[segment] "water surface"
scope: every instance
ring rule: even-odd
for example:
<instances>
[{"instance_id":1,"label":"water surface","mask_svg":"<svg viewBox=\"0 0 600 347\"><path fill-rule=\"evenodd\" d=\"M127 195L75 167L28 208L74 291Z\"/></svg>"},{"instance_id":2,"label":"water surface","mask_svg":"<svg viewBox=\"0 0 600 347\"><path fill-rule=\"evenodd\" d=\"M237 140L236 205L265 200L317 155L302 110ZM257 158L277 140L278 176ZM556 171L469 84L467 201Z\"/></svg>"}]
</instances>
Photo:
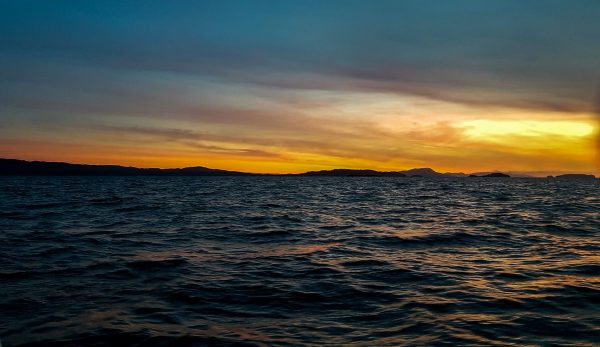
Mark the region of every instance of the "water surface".
<instances>
[{"instance_id":1,"label":"water surface","mask_svg":"<svg viewBox=\"0 0 600 347\"><path fill-rule=\"evenodd\" d=\"M533 345L599 345L600 339L600 187L597 181L563 181L540 179L452 179L268 177L119 177L9 178L0 178L0 336L5 346L155 346L240 345Z\"/></svg>"}]
</instances>

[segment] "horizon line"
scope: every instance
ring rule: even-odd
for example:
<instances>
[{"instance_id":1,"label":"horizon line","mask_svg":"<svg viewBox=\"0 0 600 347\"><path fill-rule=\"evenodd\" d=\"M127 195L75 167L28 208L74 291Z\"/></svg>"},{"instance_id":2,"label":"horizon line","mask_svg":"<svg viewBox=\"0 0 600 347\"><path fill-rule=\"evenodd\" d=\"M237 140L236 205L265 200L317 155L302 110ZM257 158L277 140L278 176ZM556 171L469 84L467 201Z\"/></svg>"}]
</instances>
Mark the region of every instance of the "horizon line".
<instances>
[{"instance_id":1,"label":"horizon line","mask_svg":"<svg viewBox=\"0 0 600 347\"><path fill-rule=\"evenodd\" d=\"M408 171L422 169L429 169L438 174L462 174L466 175L494 173L501 173L508 174L515 178L519 178L512 175L518 175L536 178L543 178L551 176L570 174L590 175L597 177L595 173L575 171L526 171L494 170L466 172L461 171L459 172L438 171L430 166L416 167L407 169L385 170L380 170L369 168L333 167L329 169L317 169L298 172L277 173L261 172L254 172L215 168L202 165L195 165L179 167L163 167L137 166L117 164L81 163L61 161L31 160L15 158L0 158L0 160L12 160L32 163L32 162L76 165L99 166L110 166L137 169L175 170L194 168L200 167L208 169L257 175L270 175L274 176L283 175L299 175L314 172L341 170L372 171L382 173L401 173Z\"/></svg>"}]
</instances>

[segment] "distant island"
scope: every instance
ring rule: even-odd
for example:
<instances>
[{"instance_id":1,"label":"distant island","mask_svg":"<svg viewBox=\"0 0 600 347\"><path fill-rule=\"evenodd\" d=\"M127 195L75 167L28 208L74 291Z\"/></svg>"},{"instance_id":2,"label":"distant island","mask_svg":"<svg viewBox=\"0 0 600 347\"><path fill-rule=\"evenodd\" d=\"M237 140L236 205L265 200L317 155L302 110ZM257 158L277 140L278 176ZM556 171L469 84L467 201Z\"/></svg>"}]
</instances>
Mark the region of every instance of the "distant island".
<instances>
[{"instance_id":1,"label":"distant island","mask_svg":"<svg viewBox=\"0 0 600 347\"><path fill-rule=\"evenodd\" d=\"M311 171L304 173L296 174L302 176L323 176L346 177L466 177L466 174L462 173L439 173L430 168L417 168L403 171L381 171L369 170L347 169L339 169L316 171Z\"/></svg>"},{"instance_id":2,"label":"distant island","mask_svg":"<svg viewBox=\"0 0 600 347\"><path fill-rule=\"evenodd\" d=\"M75 164L60 162L28 161L15 159L0 159L0 176L263 176L268 174L261 174L214 169L200 166L192 167L167 169L153 168L141 168L112 165L99 165ZM302 176L325 177L423 177L429 178L436 177L466 177L499 178L508 178L512 176L500 172L468 174L462 173L440 173L430 168L417 168L403 171L384 171L353 169L340 169L313 171L296 174L282 174L277 176ZM579 174L565 174L552 177L552 179L595 179L595 175Z\"/></svg>"}]
</instances>

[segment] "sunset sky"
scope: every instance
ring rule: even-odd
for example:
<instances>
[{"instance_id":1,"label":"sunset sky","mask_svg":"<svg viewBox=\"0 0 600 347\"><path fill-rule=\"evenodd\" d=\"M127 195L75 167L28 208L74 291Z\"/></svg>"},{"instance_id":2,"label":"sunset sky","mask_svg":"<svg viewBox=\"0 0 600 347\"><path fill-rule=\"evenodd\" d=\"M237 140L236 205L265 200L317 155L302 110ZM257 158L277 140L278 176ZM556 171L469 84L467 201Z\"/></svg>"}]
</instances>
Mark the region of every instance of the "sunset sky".
<instances>
[{"instance_id":1,"label":"sunset sky","mask_svg":"<svg viewBox=\"0 0 600 347\"><path fill-rule=\"evenodd\" d=\"M411 0L369 0L123 1L38 1L18 0L0 2L0 158L159 167L203 166L240 171L281 173L338 168L368 168L388 171L430 166L438 171L471 172L499 170L545 174L564 172L600 173L598 127L594 104L600 85L600 0L459 0L437 1Z\"/></svg>"}]
</instances>

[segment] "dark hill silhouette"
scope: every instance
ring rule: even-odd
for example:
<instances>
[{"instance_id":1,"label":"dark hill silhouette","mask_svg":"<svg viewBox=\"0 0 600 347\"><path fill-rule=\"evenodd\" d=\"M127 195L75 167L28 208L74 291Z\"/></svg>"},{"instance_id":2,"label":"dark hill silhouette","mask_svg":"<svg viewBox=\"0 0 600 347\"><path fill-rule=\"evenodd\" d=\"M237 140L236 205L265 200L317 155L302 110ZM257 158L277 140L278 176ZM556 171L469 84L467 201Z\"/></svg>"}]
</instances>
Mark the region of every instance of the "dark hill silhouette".
<instances>
[{"instance_id":1,"label":"dark hill silhouette","mask_svg":"<svg viewBox=\"0 0 600 347\"><path fill-rule=\"evenodd\" d=\"M499 172L492 172L494 173L478 174L471 174L467 177L473 177L492 178L508 178L512 177L510 175Z\"/></svg>"},{"instance_id":2,"label":"dark hill silhouette","mask_svg":"<svg viewBox=\"0 0 600 347\"><path fill-rule=\"evenodd\" d=\"M315 171L311 171L297 175L306 176L325 176L348 177L465 177L465 173L439 173L430 168L417 168L403 171L384 171L366 170L344 169L339 169Z\"/></svg>"},{"instance_id":3,"label":"dark hill silhouette","mask_svg":"<svg viewBox=\"0 0 600 347\"><path fill-rule=\"evenodd\" d=\"M416 168L414 169L407 170L402 172L407 176L420 177L436 177L444 175L442 174L437 172L430 168Z\"/></svg>"},{"instance_id":4,"label":"dark hill silhouette","mask_svg":"<svg viewBox=\"0 0 600 347\"><path fill-rule=\"evenodd\" d=\"M169 169L128 167L115 165L99 165L75 164L60 162L29 161L14 159L0 159L0 176L132 176L236 176L267 175L251 173L213 169L201 166ZM418 168L402 171L387 171L344 169L313 171L297 174L288 174L284 176L311 176L334 177L454 177L467 177L464 173L440 173L430 168ZM559 179L592 179L596 176L583 174L564 174L555 177ZM469 174L468 177L510 177L510 175L498 172Z\"/></svg>"},{"instance_id":5,"label":"dark hill silhouette","mask_svg":"<svg viewBox=\"0 0 600 347\"><path fill-rule=\"evenodd\" d=\"M507 178L511 177L510 175L498 172L494 173L491 173L486 175L480 176L483 177L500 178Z\"/></svg>"},{"instance_id":6,"label":"dark hill silhouette","mask_svg":"<svg viewBox=\"0 0 600 347\"><path fill-rule=\"evenodd\" d=\"M26 175L49 176L151 176L243 176L252 174L240 172L212 169L204 167L193 167L177 169L142 168L128 167L113 165L97 165L75 164L56 162L27 161L12 159L0 159L0 175Z\"/></svg>"}]
</instances>

